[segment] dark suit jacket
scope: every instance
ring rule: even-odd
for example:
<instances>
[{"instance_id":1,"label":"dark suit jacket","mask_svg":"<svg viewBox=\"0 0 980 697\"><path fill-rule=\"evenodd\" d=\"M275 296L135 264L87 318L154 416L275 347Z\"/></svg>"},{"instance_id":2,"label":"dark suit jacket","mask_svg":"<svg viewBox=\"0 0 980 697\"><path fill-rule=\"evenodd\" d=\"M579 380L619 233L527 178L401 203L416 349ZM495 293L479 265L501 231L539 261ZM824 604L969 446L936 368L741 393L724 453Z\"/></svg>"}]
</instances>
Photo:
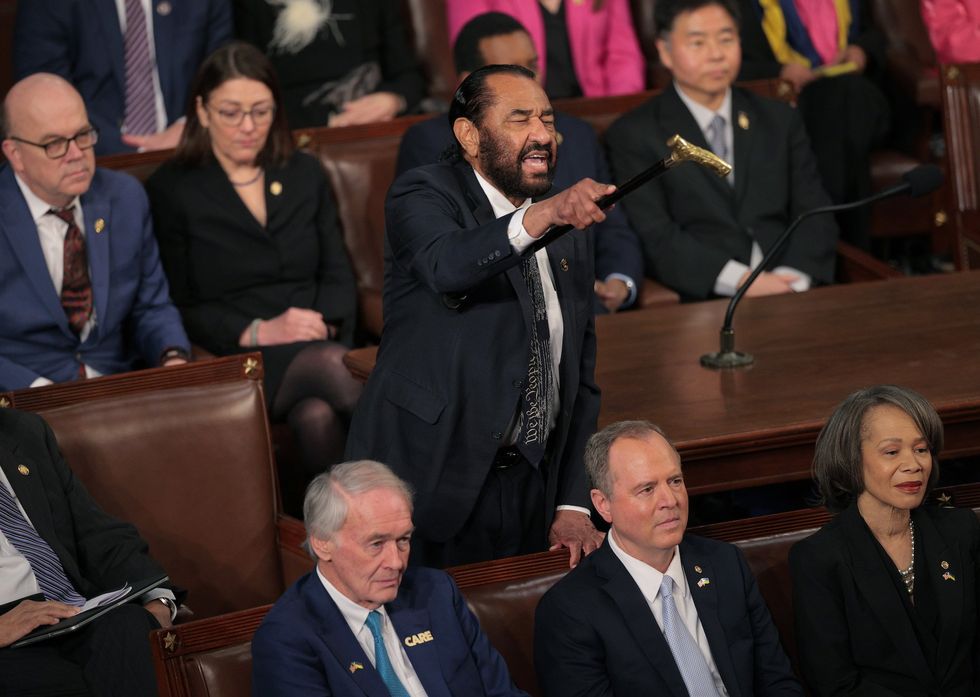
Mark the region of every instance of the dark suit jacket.
<instances>
[{"instance_id":1,"label":"dark suit jacket","mask_svg":"<svg viewBox=\"0 0 980 697\"><path fill-rule=\"evenodd\" d=\"M58 556L67 575L79 593L88 597L119 588L122 584L164 574L163 569L147 555L147 546L133 526L115 519L101 510L63 460L53 433L40 416L11 409L0 409L0 465L32 525ZM29 474L21 474L18 469L21 464L28 468ZM8 602L16 599L4 598L0 602Z\"/></svg>"},{"instance_id":2,"label":"dark suit jacket","mask_svg":"<svg viewBox=\"0 0 980 697\"><path fill-rule=\"evenodd\" d=\"M640 589L606 542L544 595L537 609L535 623L535 666L545 697L657 695L687 697L688 693L664 636ZM730 697L802 696L802 692L779 641L779 636L752 574L740 551L731 544L687 535L680 546L681 557L690 590L713 657ZM702 577L711 581L698 587Z\"/></svg>"},{"instance_id":3,"label":"dark suit jacket","mask_svg":"<svg viewBox=\"0 0 980 697\"><path fill-rule=\"evenodd\" d=\"M173 298L194 341L220 356L239 351L238 338L254 318L271 319L292 306L320 311L326 322L339 327L338 339L350 344L354 332L356 303L353 276L337 223L337 215L326 174L317 160L306 154L296 152L284 166L266 168L266 226L261 226L242 201L219 164L215 160L200 168L185 167L172 160L159 168L147 182L163 265L171 284ZM270 193L274 181L281 185L280 194Z\"/></svg>"},{"instance_id":4,"label":"dark suit jacket","mask_svg":"<svg viewBox=\"0 0 980 697\"><path fill-rule=\"evenodd\" d=\"M20 0L17 4L13 56L16 80L37 72L56 73L72 83L84 98L90 121L99 130L100 138L95 152L104 154L128 150L119 138L125 109L125 70L123 38L115 0ZM168 124L185 115L191 83L201 63L213 51L231 38L231 9L229 0L153 0L151 4L156 63Z\"/></svg>"},{"instance_id":5,"label":"dark suit jacket","mask_svg":"<svg viewBox=\"0 0 980 697\"><path fill-rule=\"evenodd\" d=\"M623 206L644 250L647 273L691 300L712 297L715 279L730 258L749 264L753 239L758 242L764 254L791 222L803 211L831 203L823 190L802 121L790 107L734 87L732 99L735 188L704 167L686 163L624 198ZM666 141L676 133L697 146L708 148L705 137L673 86L616 121L606 133L614 175L622 182L663 158L667 152ZM833 282L837 227L831 216L818 216L800 225L772 266L787 265L809 274L816 285Z\"/></svg>"},{"instance_id":6,"label":"dark suit jacket","mask_svg":"<svg viewBox=\"0 0 980 697\"><path fill-rule=\"evenodd\" d=\"M855 505L850 507L812 536L796 544L789 554L801 672L813 694L882 697L939 695L954 697L980 694L980 648L977 643L980 548L980 526L973 511L922 507L913 511L917 548L921 545L925 565L916 565L917 580L927 575L939 610L940 630L935 673L930 668L893 580L886 575L879 549Z\"/></svg>"},{"instance_id":7,"label":"dark suit jacket","mask_svg":"<svg viewBox=\"0 0 980 697\"><path fill-rule=\"evenodd\" d=\"M106 375L138 368L140 360L154 367L167 347L191 349L176 309L170 302L167 282L160 264L156 242L153 236L147 199L140 185L132 176L98 168L88 191L80 197L85 221L85 236L97 323L84 343L71 331L45 262L34 221L8 164L0 167L0 389L17 389L29 386L40 375L59 383L77 378L79 360ZM96 233L96 221L103 220L104 227Z\"/></svg>"},{"instance_id":8,"label":"dark suit jacket","mask_svg":"<svg viewBox=\"0 0 980 697\"><path fill-rule=\"evenodd\" d=\"M554 193L563 191L586 177L605 183L612 182L606 160L591 126L579 118L556 112L556 129L562 136L552 189ZM618 206L607 212L607 220L595 226L596 277L604 281L611 273L619 273L629 277L639 288L644 274L643 260L638 238L630 227L622 210ZM437 116L412 126L405 132L400 144L397 167L398 174L418 166L435 163L446 148L456 142L446 116Z\"/></svg>"},{"instance_id":9,"label":"dark suit jacket","mask_svg":"<svg viewBox=\"0 0 980 697\"><path fill-rule=\"evenodd\" d=\"M305 697L309 695L364 695L368 697L389 697L389 693L334 602L314 571L305 575L288 589L267 615L252 641L253 693L256 697ZM396 600L384 606L398 636L403 639L429 630L434 640L406 646L407 655L429 697L527 697L512 682L503 659L490 643L450 577L443 572L424 568L411 568L405 572ZM350 669L354 662L361 664L361 669Z\"/></svg>"},{"instance_id":10,"label":"dark suit jacket","mask_svg":"<svg viewBox=\"0 0 980 697\"><path fill-rule=\"evenodd\" d=\"M384 303L385 325L376 364L354 414L347 446L347 457L379 459L412 484L417 492L414 519L419 537L440 543L454 536L469 515L517 409L527 373L531 303L519 266L522 257L513 252L506 233L510 215L497 220L470 166L463 162L415 168L397 179L388 193ZM564 321L564 340L560 368L560 415L550 438L546 498L549 521L557 503L589 507L589 485L582 461L584 443L596 427L600 393L594 382L595 344L592 304L594 274L592 233L568 233L547 248ZM443 300L446 293L467 295L460 309L451 309Z\"/></svg>"}]
</instances>

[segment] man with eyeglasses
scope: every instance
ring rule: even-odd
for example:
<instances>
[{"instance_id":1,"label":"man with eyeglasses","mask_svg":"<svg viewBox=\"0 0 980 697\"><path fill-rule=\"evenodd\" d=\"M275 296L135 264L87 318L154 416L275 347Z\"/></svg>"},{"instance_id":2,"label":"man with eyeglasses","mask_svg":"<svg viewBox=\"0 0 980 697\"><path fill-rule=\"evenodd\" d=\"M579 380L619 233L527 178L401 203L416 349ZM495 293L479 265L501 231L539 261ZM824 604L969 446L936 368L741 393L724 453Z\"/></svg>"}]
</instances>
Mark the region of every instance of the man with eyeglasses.
<instances>
[{"instance_id":1,"label":"man with eyeglasses","mask_svg":"<svg viewBox=\"0 0 980 697\"><path fill-rule=\"evenodd\" d=\"M191 349L176 309L172 304L152 231L147 200L140 183L128 175L96 168L93 147L99 139L77 91L61 77L40 73L14 84L4 101L2 114L3 152L8 162L0 167L0 390L11 390L131 370L143 366L170 365L187 361Z\"/></svg>"}]
</instances>

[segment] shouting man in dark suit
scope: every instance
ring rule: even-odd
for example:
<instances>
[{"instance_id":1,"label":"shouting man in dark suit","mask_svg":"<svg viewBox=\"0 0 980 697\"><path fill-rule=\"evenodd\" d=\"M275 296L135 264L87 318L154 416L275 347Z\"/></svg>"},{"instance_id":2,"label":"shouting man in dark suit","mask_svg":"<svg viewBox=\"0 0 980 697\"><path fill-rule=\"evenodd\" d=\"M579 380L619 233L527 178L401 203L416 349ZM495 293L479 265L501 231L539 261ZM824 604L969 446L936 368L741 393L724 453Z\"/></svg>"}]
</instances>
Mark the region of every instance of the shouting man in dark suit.
<instances>
[{"instance_id":1,"label":"shouting man in dark suit","mask_svg":"<svg viewBox=\"0 0 980 697\"><path fill-rule=\"evenodd\" d=\"M531 201L550 190L556 158L553 109L533 73L518 66L491 65L473 72L457 89L449 115L462 157L457 161L412 169L396 180L388 194L384 305L385 325L377 362L353 417L347 457L383 459L418 491L413 559L436 567L541 550L549 545L570 547L573 565L602 539L589 518L588 483L580 461L583 448L596 423L600 394L594 382L595 342L592 307L594 272L592 231L570 233L535 252L530 247L552 225L569 224L582 230L606 218L594 202L615 188L586 179L543 201Z\"/></svg>"},{"instance_id":2,"label":"shouting man in dark suit","mask_svg":"<svg viewBox=\"0 0 980 697\"><path fill-rule=\"evenodd\" d=\"M667 141L674 133L734 164L733 173L725 180L700 167L682 168L641 188L623 204L644 249L647 274L676 290L687 300L733 295L783 231L801 212L831 203L823 189L802 120L789 105L758 97L733 85L741 60L737 10L731 0L665 0L656 2L657 44L662 63L673 73L673 83L660 94L613 123L606 135L614 173L623 182L666 155ZM823 216L804 222L777 256L775 268L762 274L746 293L752 296L800 291L833 281L837 228L832 216Z\"/></svg>"},{"instance_id":3,"label":"shouting man in dark suit","mask_svg":"<svg viewBox=\"0 0 980 697\"><path fill-rule=\"evenodd\" d=\"M554 586L539 603L535 624L535 666L545 697L661 695L676 697L766 697L802 695L767 608L745 559L734 545L686 535L688 500L678 453L659 428L643 420L614 423L591 437L585 452L586 467L593 482L592 499L597 510L611 526L604 545Z\"/></svg>"}]
</instances>

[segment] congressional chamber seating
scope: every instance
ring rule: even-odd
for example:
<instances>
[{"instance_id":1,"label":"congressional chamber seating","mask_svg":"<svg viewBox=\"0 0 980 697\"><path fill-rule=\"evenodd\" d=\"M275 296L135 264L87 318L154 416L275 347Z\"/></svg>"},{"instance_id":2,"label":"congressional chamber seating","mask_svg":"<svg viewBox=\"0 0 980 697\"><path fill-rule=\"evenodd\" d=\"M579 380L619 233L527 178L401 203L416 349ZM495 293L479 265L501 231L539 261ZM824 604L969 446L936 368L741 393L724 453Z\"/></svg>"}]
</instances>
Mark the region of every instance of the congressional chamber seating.
<instances>
[{"instance_id":1,"label":"congressional chamber seating","mask_svg":"<svg viewBox=\"0 0 980 697\"><path fill-rule=\"evenodd\" d=\"M949 177L949 202L952 227L955 233L957 266L962 269L980 269L980 159L980 64L943 65L941 76L941 95L943 107Z\"/></svg>"},{"instance_id":2,"label":"congressional chamber seating","mask_svg":"<svg viewBox=\"0 0 980 697\"><path fill-rule=\"evenodd\" d=\"M279 514L268 422L263 399L261 355L254 353L0 394L0 406L38 413L51 425L67 463L105 511L135 525L149 544L151 555L163 566L175 584L188 590L187 605L199 619L273 602L290 582L310 568L311 560L299 547L304 535L302 523Z\"/></svg>"},{"instance_id":3,"label":"congressional chamber seating","mask_svg":"<svg viewBox=\"0 0 980 697\"><path fill-rule=\"evenodd\" d=\"M533 614L539 598L568 571L568 551L561 550L456 567L449 570L492 643L502 654L517 685L535 696L540 694L533 666ZM161 697L229 697L249 694L251 665L250 638L271 606L262 606L252 610L183 624L169 630L156 630L151 637ZM831 516L823 509L813 508L693 528L691 533L732 542L741 548L757 580L792 663L796 668L796 652L788 555L790 547L822 526ZM980 518L980 483L944 488L953 505L973 508Z\"/></svg>"}]
</instances>

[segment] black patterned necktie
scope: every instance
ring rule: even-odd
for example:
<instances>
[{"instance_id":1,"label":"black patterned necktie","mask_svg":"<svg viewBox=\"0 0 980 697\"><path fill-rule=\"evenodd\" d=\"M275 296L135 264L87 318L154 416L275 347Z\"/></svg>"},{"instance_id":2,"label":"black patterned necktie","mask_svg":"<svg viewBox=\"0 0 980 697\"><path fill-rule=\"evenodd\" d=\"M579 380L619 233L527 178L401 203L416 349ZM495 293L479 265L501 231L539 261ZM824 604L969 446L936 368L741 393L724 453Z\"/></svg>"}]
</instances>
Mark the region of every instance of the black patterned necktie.
<instances>
[{"instance_id":1,"label":"black patterned necktie","mask_svg":"<svg viewBox=\"0 0 980 697\"><path fill-rule=\"evenodd\" d=\"M556 407L557 399L554 378L554 368L551 350L551 341L545 297L536 255L532 254L524 259L521 269L532 303L532 330L530 334L528 371L523 394L517 446L522 455L535 467L539 466L544 457L553 411Z\"/></svg>"},{"instance_id":2,"label":"black patterned necktie","mask_svg":"<svg viewBox=\"0 0 980 697\"><path fill-rule=\"evenodd\" d=\"M63 277L61 295L61 304L66 314L70 328L75 334L79 335L92 314L93 304L92 288L89 273L85 240L75 220L73 212L74 206L59 210L52 209L47 212L56 216L65 222L68 226L64 242L63 257Z\"/></svg>"}]
</instances>

